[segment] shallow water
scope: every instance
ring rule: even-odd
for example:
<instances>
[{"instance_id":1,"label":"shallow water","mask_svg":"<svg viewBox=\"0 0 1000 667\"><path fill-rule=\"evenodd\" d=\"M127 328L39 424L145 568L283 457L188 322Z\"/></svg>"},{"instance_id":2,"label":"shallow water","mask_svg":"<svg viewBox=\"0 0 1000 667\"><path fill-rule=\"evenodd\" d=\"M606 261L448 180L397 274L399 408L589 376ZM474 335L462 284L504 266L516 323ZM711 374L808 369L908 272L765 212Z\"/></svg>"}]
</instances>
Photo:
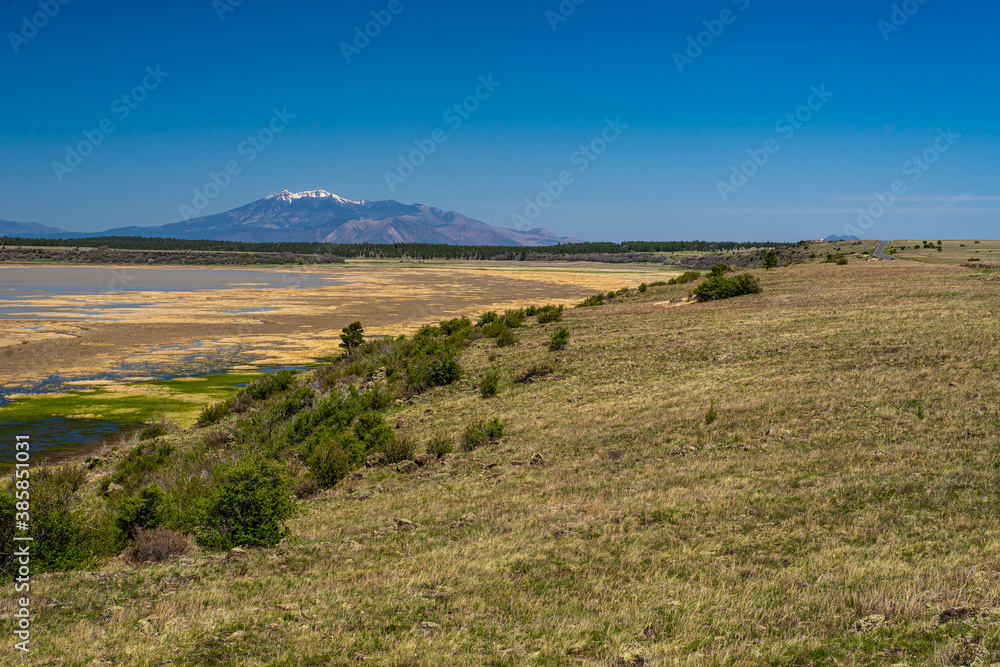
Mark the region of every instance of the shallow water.
<instances>
[{"instance_id":1,"label":"shallow water","mask_svg":"<svg viewBox=\"0 0 1000 667\"><path fill-rule=\"evenodd\" d=\"M44 459L51 459L63 454L78 453L81 447L100 443L105 439L118 437L127 432L136 428L135 424L122 424L113 422L87 419L73 419L57 417L27 422L0 422L0 464L7 464L14 460L14 446L16 435L29 435L31 462L37 463Z\"/></svg>"},{"instance_id":2,"label":"shallow water","mask_svg":"<svg viewBox=\"0 0 1000 667\"><path fill-rule=\"evenodd\" d=\"M0 319L55 319L62 320L85 319L95 322L93 310L115 321L114 312L176 303L176 297L165 297L169 293L229 289L253 287L263 289L287 289L333 287L343 284L340 276L297 272L293 270L279 271L253 268L235 269L173 268L118 268L94 266L0 266ZM163 301L123 302L114 298L127 293L141 293L154 299L157 292L165 294ZM78 308L66 307L66 299L77 296L108 296L107 302L99 299L71 300L82 305ZM248 310L239 312L269 312L265 310ZM51 306L45 300L56 301Z\"/></svg>"}]
</instances>

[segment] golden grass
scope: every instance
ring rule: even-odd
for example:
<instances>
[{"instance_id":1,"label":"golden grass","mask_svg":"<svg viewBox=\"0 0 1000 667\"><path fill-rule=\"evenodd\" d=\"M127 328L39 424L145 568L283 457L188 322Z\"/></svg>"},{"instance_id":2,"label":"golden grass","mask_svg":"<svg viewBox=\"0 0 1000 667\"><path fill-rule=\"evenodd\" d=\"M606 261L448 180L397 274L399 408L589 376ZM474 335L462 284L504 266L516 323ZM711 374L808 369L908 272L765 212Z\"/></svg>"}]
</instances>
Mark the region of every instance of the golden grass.
<instances>
[{"instance_id":1,"label":"golden grass","mask_svg":"<svg viewBox=\"0 0 1000 667\"><path fill-rule=\"evenodd\" d=\"M691 286L656 288L623 304L565 312L563 322L527 328L514 349L480 341L462 357L467 376L458 385L434 390L396 412L422 442L441 431L456 437L472 418L499 416L508 426L504 442L457 454L408 476L378 468L302 504L289 543L234 559L206 552L136 569L114 560L96 571L37 577L33 652L26 660L1 653L16 664L110 665L610 665L625 649L638 646L652 665L953 665L1000 659L1000 386L999 284L966 269L904 262L874 262L756 271L765 293L727 301L673 306ZM528 363L558 359L559 371L536 382L515 386L509 377ZM483 400L474 387L488 366L505 376L499 396ZM547 351L550 332L563 325L574 332L567 351ZM719 419L708 425L704 415L714 400ZM528 465L537 452L547 464Z\"/></svg>"}]
</instances>

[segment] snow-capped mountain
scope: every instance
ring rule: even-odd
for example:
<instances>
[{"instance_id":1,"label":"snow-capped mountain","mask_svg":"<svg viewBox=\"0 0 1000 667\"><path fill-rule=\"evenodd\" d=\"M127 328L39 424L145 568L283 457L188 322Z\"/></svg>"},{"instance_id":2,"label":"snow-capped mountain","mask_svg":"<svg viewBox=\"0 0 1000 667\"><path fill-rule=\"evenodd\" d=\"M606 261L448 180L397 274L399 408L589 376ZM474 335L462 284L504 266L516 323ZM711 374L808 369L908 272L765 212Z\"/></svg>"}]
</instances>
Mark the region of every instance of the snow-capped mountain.
<instances>
[{"instance_id":1,"label":"snow-capped mountain","mask_svg":"<svg viewBox=\"0 0 1000 667\"><path fill-rule=\"evenodd\" d=\"M375 201L347 199L321 189L295 193L285 190L231 211L155 227L128 227L87 234L65 232L54 228L46 228L45 236L56 237L111 236L136 236L262 242L298 241L341 243L421 243L477 245L542 246L577 240L557 237L540 228L524 231L495 227L457 213L419 204L406 205L393 200ZM0 235L8 233L0 224Z\"/></svg>"}]
</instances>

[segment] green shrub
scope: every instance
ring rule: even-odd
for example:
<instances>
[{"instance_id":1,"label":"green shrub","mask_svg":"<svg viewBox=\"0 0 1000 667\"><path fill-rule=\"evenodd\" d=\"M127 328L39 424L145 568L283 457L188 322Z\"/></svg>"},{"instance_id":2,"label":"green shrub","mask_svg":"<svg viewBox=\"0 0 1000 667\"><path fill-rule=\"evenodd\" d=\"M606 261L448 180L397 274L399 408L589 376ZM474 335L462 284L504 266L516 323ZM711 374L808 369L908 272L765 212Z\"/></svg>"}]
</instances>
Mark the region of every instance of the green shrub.
<instances>
[{"instance_id":1,"label":"green shrub","mask_svg":"<svg viewBox=\"0 0 1000 667\"><path fill-rule=\"evenodd\" d=\"M488 323L481 328L482 335L487 338L495 338L502 332L507 329L506 325L498 321Z\"/></svg>"},{"instance_id":2,"label":"green shrub","mask_svg":"<svg viewBox=\"0 0 1000 667\"><path fill-rule=\"evenodd\" d=\"M504 328L497 337L496 343L497 347L504 347L516 345L518 343L518 339L512 329Z\"/></svg>"},{"instance_id":3,"label":"green shrub","mask_svg":"<svg viewBox=\"0 0 1000 667\"><path fill-rule=\"evenodd\" d=\"M512 329L521 327L525 321L526 315L525 311L522 308L517 310L509 311L505 311L502 321L508 327Z\"/></svg>"},{"instance_id":4,"label":"green shrub","mask_svg":"<svg viewBox=\"0 0 1000 667\"><path fill-rule=\"evenodd\" d=\"M768 251L764 256L763 261L764 265L767 270L777 267L779 263L777 255L772 251Z\"/></svg>"},{"instance_id":5,"label":"green shrub","mask_svg":"<svg viewBox=\"0 0 1000 667\"><path fill-rule=\"evenodd\" d=\"M705 301L730 298L743 295L760 293L761 289L755 278L747 273L732 278L725 276L714 276L707 279L695 288L694 295L699 301Z\"/></svg>"},{"instance_id":6,"label":"green shrub","mask_svg":"<svg viewBox=\"0 0 1000 667\"><path fill-rule=\"evenodd\" d=\"M586 299L576 306L578 307L593 307L603 305L605 304L605 296L602 292L601 294L596 294Z\"/></svg>"},{"instance_id":7,"label":"green shrub","mask_svg":"<svg viewBox=\"0 0 1000 667\"><path fill-rule=\"evenodd\" d=\"M387 463L391 464L413 459L416 451L416 443L408 434L401 432L396 432L388 443L381 450L385 455Z\"/></svg>"},{"instance_id":8,"label":"green shrub","mask_svg":"<svg viewBox=\"0 0 1000 667\"><path fill-rule=\"evenodd\" d=\"M150 473L162 467L175 453L175 448L173 444L167 443L146 442L139 445L131 450L117 465L113 478L114 482L124 486L129 493L133 492L146 485L146 479Z\"/></svg>"},{"instance_id":9,"label":"green shrub","mask_svg":"<svg viewBox=\"0 0 1000 667\"><path fill-rule=\"evenodd\" d=\"M705 423L710 424L714 422L718 419L718 413L715 407L715 403L713 400L710 407L705 416Z\"/></svg>"},{"instance_id":10,"label":"green shrub","mask_svg":"<svg viewBox=\"0 0 1000 667\"><path fill-rule=\"evenodd\" d=\"M30 570L32 574L53 571L67 571L86 566L93 558L112 554L121 546L111 513L98 510L83 511L79 494L86 478L86 467L67 465L58 468L32 467L29 478L12 479L8 489L0 492L0 538L6 540L7 547L0 549L0 576L12 577L19 566L11 547L14 535L26 535L16 529L17 512L30 511L30 529L26 536L32 537Z\"/></svg>"},{"instance_id":11,"label":"green shrub","mask_svg":"<svg viewBox=\"0 0 1000 667\"><path fill-rule=\"evenodd\" d=\"M451 439L445 433L439 433L431 438L427 445L427 453L440 458L454 451L454 447Z\"/></svg>"},{"instance_id":12,"label":"green shrub","mask_svg":"<svg viewBox=\"0 0 1000 667\"><path fill-rule=\"evenodd\" d=\"M289 388L295 381L297 375L297 371L287 370L283 370L275 374L267 374L253 381L240 392L251 398L258 401L262 401L277 393L281 392Z\"/></svg>"},{"instance_id":13,"label":"green shrub","mask_svg":"<svg viewBox=\"0 0 1000 667\"><path fill-rule=\"evenodd\" d=\"M702 274L697 271L687 271L676 277L671 279L666 283L669 285L685 284L701 278Z\"/></svg>"},{"instance_id":14,"label":"green shrub","mask_svg":"<svg viewBox=\"0 0 1000 667\"><path fill-rule=\"evenodd\" d=\"M166 434L167 430L164 424L160 422L155 422L152 424L146 425L139 431L139 440L149 440Z\"/></svg>"},{"instance_id":15,"label":"green shrub","mask_svg":"<svg viewBox=\"0 0 1000 667\"><path fill-rule=\"evenodd\" d=\"M414 391L422 391L431 387L448 385L460 379L461 371L457 353L453 351L441 351L434 354L419 357L408 365L406 369L406 386Z\"/></svg>"},{"instance_id":16,"label":"green shrub","mask_svg":"<svg viewBox=\"0 0 1000 667\"><path fill-rule=\"evenodd\" d=\"M489 398L498 394L499 390L500 375L498 371L490 368L484 375L480 383L480 393L483 398Z\"/></svg>"},{"instance_id":17,"label":"green shrub","mask_svg":"<svg viewBox=\"0 0 1000 667\"><path fill-rule=\"evenodd\" d=\"M218 467L215 472L216 486L198 508L199 523L197 541L202 546L215 549L229 549L239 545L260 546L274 546L289 533L283 522L295 514L296 508L291 498L292 490L290 478L283 464L254 455L242 460Z\"/></svg>"},{"instance_id":18,"label":"green shrub","mask_svg":"<svg viewBox=\"0 0 1000 667\"><path fill-rule=\"evenodd\" d=\"M360 321L355 321L342 329L341 340L340 347L347 349L349 351L360 347L364 341L364 331Z\"/></svg>"},{"instance_id":19,"label":"green shrub","mask_svg":"<svg viewBox=\"0 0 1000 667\"><path fill-rule=\"evenodd\" d=\"M481 315L478 322L478 326L483 327L489 324L499 323L501 319L499 315L496 311L488 311Z\"/></svg>"},{"instance_id":20,"label":"green shrub","mask_svg":"<svg viewBox=\"0 0 1000 667\"><path fill-rule=\"evenodd\" d=\"M645 293L648 289L648 284L644 282L639 285L638 290L641 293Z\"/></svg>"},{"instance_id":21,"label":"green shrub","mask_svg":"<svg viewBox=\"0 0 1000 667\"><path fill-rule=\"evenodd\" d=\"M522 368L514 374L513 379L515 383L525 383L535 378L545 376L557 370L557 366L553 363L549 361L543 361L530 364Z\"/></svg>"},{"instance_id":22,"label":"green shrub","mask_svg":"<svg viewBox=\"0 0 1000 667\"><path fill-rule=\"evenodd\" d=\"M201 412L196 423L199 426L206 426L216 423L230 414L231 405L230 401L223 401L206 406Z\"/></svg>"},{"instance_id":23,"label":"green shrub","mask_svg":"<svg viewBox=\"0 0 1000 667\"><path fill-rule=\"evenodd\" d=\"M650 287L654 287L665 286L669 284L668 282L664 281L656 281L649 284Z\"/></svg>"},{"instance_id":24,"label":"green shrub","mask_svg":"<svg viewBox=\"0 0 1000 667\"><path fill-rule=\"evenodd\" d=\"M728 265L724 264L717 264L712 267L711 272L711 276L721 276L726 273L731 271L731 269Z\"/></svg>"},{"instance_id":25,"label":"green shrub","mask_svg":"<svg viewBox=\"0 0 1000 667\"><path fill-rule=\"evenodd\" d=\"M139 531L157 528L162 522L163 509L166 498L164 492L154 486L146 486L137 495L125 498L119 503L116 520L116 525L124 540L133 540Z\"/></svg>"},{"instance_id":26,"label":"green shrub","mask_svg":"<svg viewBox=\"0 0 1000 667\"><path fill-rule=\"evenodd\" d=\"M849 263L848 259L845 256L844 258L840 258L836 263L838 265L848 265Z\"/></svg>"},{"instance_id":27,"label":"green shrub","mask_svg":"<svg viewBox=\"0 0 1000 667\"><path fill-rule=\"evenodd\" d=\"M570 330L567 328L560 328L553 333L550 341L549 350L554 351L564 350L567 346L570 338Z\"/></svg>"},{"instance_id":28,"label":"green shrub","mask_svg":"<svg viewBox=\"0 0 1000 667\"><path fill-rule=\"evenodd\" d=\"M537 311L537 322L540 324L544 324L554 322L558 322L562 320L562 314L564 307L560 305L558 306L545 306Z\"/></svg>"},{"instance_id":29,"label":"green shrub","mask_svg":"<svg viewBox=\"0 0 1000 667\"><path fill-rule=\"evenodd\" d=\"M464 451L471 451L490 442L500 439L503 435L504 425L498 418L495 417L489 420L480 419L470 423L466 426L461 439L462 447Z\"/></svg>"},{"instance_id":30,"label":"green shrub","mask_svg":"<svg viewBox=\"0 0 1000 667\"><path fill-rule=\"evenodd\" d=\"M440 322L439 327L442 333L449 336L459 332L461 332L472 329L473 325L472 321L465 317L460 317Z\"/></svg>"},{"instance_id":31,"label":"green shrub","mask_svg":"<svg viewBox=\"0 0 1000 667\"><path fill-rule=\"evenodd\" d=\"M347 430L336 432L331 429L326 429L305 441L304 448L307 452L306 465L319 486L328 487L333 486L363 464L366 451L364 445L354 432Z\"/></svg>"}]
</instances>

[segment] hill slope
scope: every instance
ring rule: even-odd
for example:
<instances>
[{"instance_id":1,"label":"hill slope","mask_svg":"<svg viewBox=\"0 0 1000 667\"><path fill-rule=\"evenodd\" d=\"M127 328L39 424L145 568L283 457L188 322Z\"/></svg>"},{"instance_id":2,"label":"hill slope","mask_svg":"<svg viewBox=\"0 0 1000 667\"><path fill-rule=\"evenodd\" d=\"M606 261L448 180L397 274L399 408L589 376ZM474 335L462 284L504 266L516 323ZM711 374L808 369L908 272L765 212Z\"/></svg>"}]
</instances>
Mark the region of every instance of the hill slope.
<instances>
[{"instance_id":1,"label":"hill slope","mask_svg":"<svg viewBox=\"0 0 1000 667\"><path fill-rule=\"evenodd\" d=\"M568 311L562 324L531 325L513 349L478 340L461 358L467 373L458 386L437 388L392 413L422 443L438 432L454 436L475 416L498 416L509 425L505 440L405 474L382 466L367 471L302 504L288 543L243 555L199 554L162 565L131 567L114 562L97 572L46 578L32 585L35 598L50 603L31 659L192 664L549 664L970 664L1000 651L1000 526L998 510L1000 334L994 325L1000 294L988 275L953 267L873 262L848 266L816 265L757 272L766 293L722 302L677 306L690 286L655 288L602 308ZM559 372L535 383L511 384L509 377L529 362L558 359ZM489 367L503 376L500 396L483 400L474 388ZM544 345L557 325L574 331L569 350L551 354Z\"/></svg>"}]
</instances>

